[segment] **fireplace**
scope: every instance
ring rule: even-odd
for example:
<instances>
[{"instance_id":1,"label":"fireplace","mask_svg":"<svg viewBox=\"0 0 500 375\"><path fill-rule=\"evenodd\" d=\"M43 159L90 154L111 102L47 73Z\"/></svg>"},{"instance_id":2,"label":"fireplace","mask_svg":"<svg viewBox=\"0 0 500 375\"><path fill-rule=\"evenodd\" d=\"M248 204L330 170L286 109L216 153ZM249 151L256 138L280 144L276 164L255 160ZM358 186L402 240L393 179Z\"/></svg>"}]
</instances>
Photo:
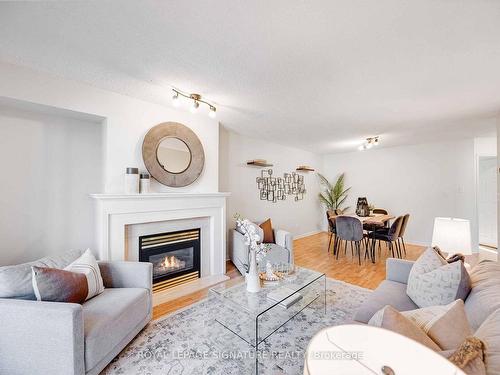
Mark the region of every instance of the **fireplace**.
<instances>
[{"instance_id":1,"label":"fireplace","mask_svg":"<svg viewBox=\"0 0 500 375\"><path fill-rule=\"evenodd\" d=\"M153 267L153 292L161 291L192 281L200 277L200 229L194 229L172 232L141 236L139 238L139 261L152 263Z\"/></svg>"}]
</instances>

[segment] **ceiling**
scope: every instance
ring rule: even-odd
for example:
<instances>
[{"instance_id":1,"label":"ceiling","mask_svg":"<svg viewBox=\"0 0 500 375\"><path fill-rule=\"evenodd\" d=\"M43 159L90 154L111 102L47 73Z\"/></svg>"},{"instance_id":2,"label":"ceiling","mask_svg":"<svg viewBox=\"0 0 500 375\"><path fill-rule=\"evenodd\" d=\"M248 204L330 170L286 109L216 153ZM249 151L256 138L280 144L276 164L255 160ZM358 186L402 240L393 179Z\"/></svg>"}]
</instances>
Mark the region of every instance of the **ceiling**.
<instances>
[{"instance_id":1,"label":"ceiling","mask_svg":"<svg viewBox=\"0 0 500 375\"><path fill-rule=\"evenodd\" d=\"M381 135L381 147L489 134L494 133L494 121L500 110L500 1L466 0L360 1L302 0L134 1L113 1L51 2L0 2L0 61L23 65L143 99L170 105L171 87L202 94L217 105L219 122L240 133L323 153L355 150L366 136Z\"/></svg>"}]
</instances>

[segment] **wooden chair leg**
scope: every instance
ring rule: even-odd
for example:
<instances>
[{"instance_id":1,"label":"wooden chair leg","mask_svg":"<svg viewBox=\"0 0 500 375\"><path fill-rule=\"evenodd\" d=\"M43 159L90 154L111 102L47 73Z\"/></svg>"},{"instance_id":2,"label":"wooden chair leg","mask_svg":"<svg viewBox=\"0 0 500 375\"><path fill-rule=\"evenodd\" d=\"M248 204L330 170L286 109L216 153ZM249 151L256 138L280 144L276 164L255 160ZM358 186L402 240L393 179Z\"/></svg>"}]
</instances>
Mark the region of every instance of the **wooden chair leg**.
<instances>
[{"instance_id":1,"label":"wooden chair leg","mask_svg":"<svg viewBox=\"0 0 500 375\"><path fill-rule=\"evenodd\" d=\"M394 258L394 251L393 247L392 242L388 241L386 243L391 253L393 258Z\"/></svg>"},{"instance_id":2,"label":"wooden chair leg","mask_svg":"<svg viewBox=\"0 0 500 375\"><path fill-rule=\"evenodd\" d=\"M332 241L333 236L333 232L330 232L329 234L329 238L327 251L329 254L330 250L330 249Z\"/></svg>"},{"instance_id":3,"label":"wooden chair leg","mask_svg":"<svg viewBox=\"0 0 500 375\"><path fill-rule=\"evenodd\" d=\"M401 258L401 251L399 243L400 242L396 240L395 242L394 240L395 244L398 258Z\"/></svg>"},{"instance_id":4,"label":"wooden chair leg","mask_svg":"<svg viewBox=\"0 0 500 375\"><path fill-rule=\"evenodd\" d=\"M358 264L361 265L361 254L360 256L361 250L361 245L359 241L357 243L356 241L356 245L358 254Z\"/></svg>"},{"instance_id":5,"label":"wooden chair leg","mask_svg":"<svg viewBox=\"0 0 500 375\"><path fill-rule=\"evenodd\" d=\"M406 252L406 248L403 237L401 237L401 241L403 246L404 255L406 258L407 253Z\"/></svg>"}]
</instances>

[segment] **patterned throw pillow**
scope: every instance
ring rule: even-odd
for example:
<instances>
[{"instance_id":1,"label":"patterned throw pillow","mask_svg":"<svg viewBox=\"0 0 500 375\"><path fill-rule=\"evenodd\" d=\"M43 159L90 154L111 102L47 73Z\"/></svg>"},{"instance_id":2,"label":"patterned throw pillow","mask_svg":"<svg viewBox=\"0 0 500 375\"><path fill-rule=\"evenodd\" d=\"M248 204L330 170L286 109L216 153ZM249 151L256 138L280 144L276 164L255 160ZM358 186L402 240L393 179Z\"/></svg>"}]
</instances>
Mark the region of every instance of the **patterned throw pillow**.
<instances>
[{"instance_id":1,"label":"patterned throw pillow","mask_svg":"<svg viewBox=\"0 0 500 375\"><path fill-rule=\"evenodd\" d=\"M446 305L458 299L465 300L471 289L471 282L467 271L464 265L461 261L448 264L447 261L432 248L428 248L417 260L410 271L407 287L407 294L415 303L419 308L437 305Z\"/></svg>"},{"instance_id":2,"label":"patterned throw pillow","mask_svg":"<svg viewBox=\"0 0 500 375\"><path fill-rule=\"evenodd\" d=\"M86 278L84 274L67 271L54 268L32 266L32 283L37 301L63 302L80 304L84 302L88 294L88 286Z\"/></svg>"},{"instance_id":3,"label":"patterned throw pillow","mask_svg":"<svg viewBox=\"0 0 500 375\"><path fill-rule=\"evenodd\" d=\"M88 293L85 300L87 300L103 292L104 288L103 282L98 264L96 259L90 250L91 249L87 249L81 256L63 270L84 274L86 276L88 287Z\"/></svg>"}]
</instances>

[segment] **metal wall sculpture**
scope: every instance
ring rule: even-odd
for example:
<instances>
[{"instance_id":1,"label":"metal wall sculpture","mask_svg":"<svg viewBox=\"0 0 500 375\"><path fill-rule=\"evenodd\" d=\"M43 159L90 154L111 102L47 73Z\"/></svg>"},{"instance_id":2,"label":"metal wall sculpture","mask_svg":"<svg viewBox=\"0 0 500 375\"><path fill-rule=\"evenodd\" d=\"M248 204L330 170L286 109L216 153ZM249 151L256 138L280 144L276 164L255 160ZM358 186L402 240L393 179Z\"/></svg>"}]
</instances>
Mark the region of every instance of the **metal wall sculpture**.
<instances>
[{"instance_id":1,"label":"metal wall sculpture","mask_svg":"<svg viewBox=\"0 0 500 375\"><path fill-rule=\"evenodd\" d=\"M273 169L266 169L261 171L261 176L256 179L257 184L259 191L261 200L266 200L275 203L279 200L286 200L287 195L293 196L295 201L298 201L303 199L306 192L304 181L304 176L298 174L294 172L290 173L284 173L283 177L273 177Z\"/></svg>"}]
</instances>

